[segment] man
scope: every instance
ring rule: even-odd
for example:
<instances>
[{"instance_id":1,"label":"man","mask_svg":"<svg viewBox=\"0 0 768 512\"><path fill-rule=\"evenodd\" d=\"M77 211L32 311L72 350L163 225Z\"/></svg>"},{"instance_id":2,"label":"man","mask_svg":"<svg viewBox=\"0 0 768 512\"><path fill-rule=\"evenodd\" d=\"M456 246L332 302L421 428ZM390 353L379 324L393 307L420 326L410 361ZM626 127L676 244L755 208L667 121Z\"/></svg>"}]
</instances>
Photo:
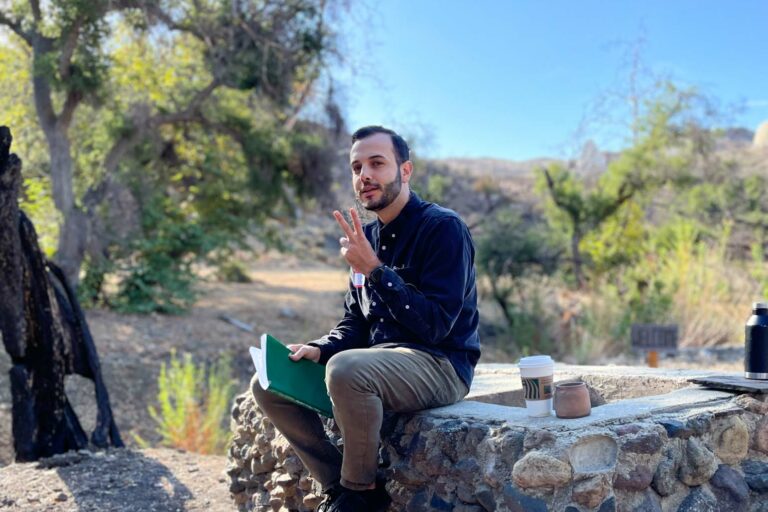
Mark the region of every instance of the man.
<instances>
[{"instance_id":1,"label":"man","mask_svg":"<svg viewBox=\"0 0 768 512\"><path fill-rule=\"evenodd\" d=\"M468 392L480 353L479 344L473 245L468 229L455 212L422 200L408 188L413 169L407 143L392 130L370 125L353 133L350 163L354 193L363 207L376 213L378 220L363 227L356 211L350 208L351 226L337 210L333 214L343 232L340 253L354 270L366 276L364 287L355 287L352 281L345 300L345 316L327 336L307 344L289 345L292 360L306 358L326 365L326 381L334 412L344 443L343 456L330 441L317 414L261 389L255 378L251 386L258 405L290 443L314 478L322 484L326 497L319 510L336 512L384 510L390 501L381 482L376 480L380 431L384 411L409 412L450 404L462 399Z\"/></svg>"}]
</instances>

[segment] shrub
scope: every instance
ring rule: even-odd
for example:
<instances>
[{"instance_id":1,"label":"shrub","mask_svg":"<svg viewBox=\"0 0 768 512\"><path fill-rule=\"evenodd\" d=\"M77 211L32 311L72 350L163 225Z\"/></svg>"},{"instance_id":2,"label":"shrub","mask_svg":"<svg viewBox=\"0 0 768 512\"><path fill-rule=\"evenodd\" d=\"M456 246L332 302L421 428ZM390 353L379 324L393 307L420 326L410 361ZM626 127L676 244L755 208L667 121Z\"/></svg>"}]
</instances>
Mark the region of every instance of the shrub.
<instances>
[{"instance_id":1,"label":"shrub","mask_svg":"<svg viewBox=\"0 0 768 512\"><path fill-rule=\"evenodd\" d=\"M150 405L149 410L150 415L157 424L157 431L161 438L162 445L205 454L220 454L224 452L229 439L229 431L224 425L234 392L234 383L230 374L231 359L226 357L209 366L195 364L190 354L185 354L181 359L172 351L170 365L162 364L158 380L158 408ZM140 445L147 445L143 439L136 438Z\"/></svg>"}]
</instances>

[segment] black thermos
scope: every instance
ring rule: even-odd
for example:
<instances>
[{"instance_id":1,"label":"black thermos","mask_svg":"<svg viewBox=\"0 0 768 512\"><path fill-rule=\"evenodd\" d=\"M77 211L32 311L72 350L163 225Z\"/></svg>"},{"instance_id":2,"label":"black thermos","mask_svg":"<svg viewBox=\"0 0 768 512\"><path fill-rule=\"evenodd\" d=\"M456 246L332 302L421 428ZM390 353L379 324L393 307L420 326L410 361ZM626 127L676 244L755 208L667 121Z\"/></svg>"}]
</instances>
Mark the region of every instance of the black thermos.
<instances>
[{"instance_id":1,"label":"black thermos","mask_svg":"<svg viewBox=\"0 0 768 512\"><path fill-rule=\"evenodd\" d=\"M749 379L768 380L768 302L755 302L753 305L753 311L745 326L745 377Z\"/></svg>"}]
</instances>

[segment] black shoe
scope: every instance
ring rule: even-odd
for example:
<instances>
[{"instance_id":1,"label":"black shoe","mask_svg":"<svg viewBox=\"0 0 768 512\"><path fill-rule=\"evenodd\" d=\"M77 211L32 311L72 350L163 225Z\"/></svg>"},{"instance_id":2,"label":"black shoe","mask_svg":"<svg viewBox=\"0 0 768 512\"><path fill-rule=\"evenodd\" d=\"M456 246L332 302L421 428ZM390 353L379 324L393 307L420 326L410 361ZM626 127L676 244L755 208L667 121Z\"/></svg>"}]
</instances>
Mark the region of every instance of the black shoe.
<instances>
[{"instance_id":1,"label":"black shoe","mask_svg":"<svg viewBox=\"0 0 768 512\"><path fill-rule=\"evenodd\" d=\"M391 500L383 485L377 483L377 487L371 490L357 491L343 488L342 492L334 502L328 512L382 512L386 510Z\"/></svg>"},{"instance_id":2,"label":"black shoe","mask_svg":"<svg viewBox=\"0 0 768 512\"><path fill-rule=\"evenodd\" d=\"M342 486L337 484L328 489L325 493L325 497L316 510L316 512L331 512L333 505L342 493L344 489Z\"/></svg>"}]
</instances>

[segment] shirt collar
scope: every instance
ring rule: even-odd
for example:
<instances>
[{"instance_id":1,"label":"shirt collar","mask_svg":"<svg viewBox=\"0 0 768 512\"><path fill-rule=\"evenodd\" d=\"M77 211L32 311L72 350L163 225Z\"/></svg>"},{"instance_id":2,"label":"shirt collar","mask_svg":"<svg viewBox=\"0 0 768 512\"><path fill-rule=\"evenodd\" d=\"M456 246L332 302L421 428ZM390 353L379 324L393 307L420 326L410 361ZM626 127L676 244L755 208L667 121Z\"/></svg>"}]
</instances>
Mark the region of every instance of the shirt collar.
<instances>
[{"instance_id":1,"label":"shirt collar","mask_svg":"<svg viewBox=\"0 0 768 512\"><path fill-rule=\"evenodd\" d=\"M409 200L397 216L397 217L387 224L382 223L378 218L376 221L378 229L380 234L389 233L401 233L405 228L411 224L409 220L413 218L424 202L415 192L411 191L410 192Z\"/></svg>"}]
</instances>

